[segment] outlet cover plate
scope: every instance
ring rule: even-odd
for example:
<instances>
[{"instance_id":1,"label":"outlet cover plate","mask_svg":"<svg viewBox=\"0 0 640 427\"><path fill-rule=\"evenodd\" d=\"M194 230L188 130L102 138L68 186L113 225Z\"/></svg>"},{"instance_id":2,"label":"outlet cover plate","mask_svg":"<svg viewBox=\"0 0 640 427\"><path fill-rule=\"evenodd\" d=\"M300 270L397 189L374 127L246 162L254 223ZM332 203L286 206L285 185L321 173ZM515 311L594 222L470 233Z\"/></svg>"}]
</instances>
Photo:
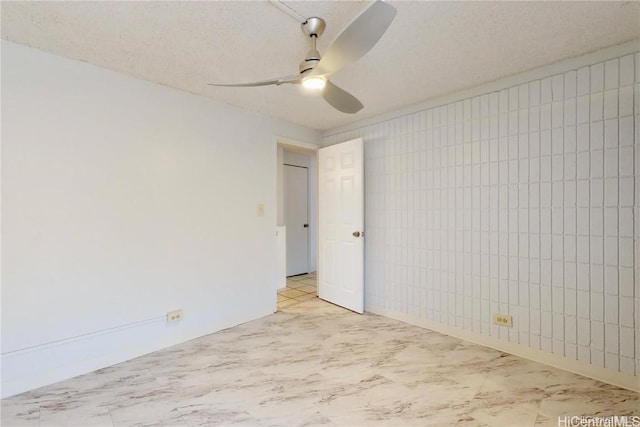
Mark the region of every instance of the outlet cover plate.
<instances>
[{"instance_id":1,"label":"outlet cover plate","mask_svg":"<svg viewBox=\"0 0 640 427\"><path fill-rule=\"evenodd\" d=\"M175 310L167 312L166 317L168 323L170 323L177 322L183 319L183 310L181 309L177 309L179 310Z\"/></svg>"},{"instance_id":2,"label":"outlet cover plate","mask_svg":"<svg viewBox=\"0 0 640 427\"><path fill-rule=\"evenodd\" d=\"M513 325L512 320L512 316L510 315L498 313L494 313L493 316L493 324L501 326L512 327Z\"/></svg>"}]
</instances>

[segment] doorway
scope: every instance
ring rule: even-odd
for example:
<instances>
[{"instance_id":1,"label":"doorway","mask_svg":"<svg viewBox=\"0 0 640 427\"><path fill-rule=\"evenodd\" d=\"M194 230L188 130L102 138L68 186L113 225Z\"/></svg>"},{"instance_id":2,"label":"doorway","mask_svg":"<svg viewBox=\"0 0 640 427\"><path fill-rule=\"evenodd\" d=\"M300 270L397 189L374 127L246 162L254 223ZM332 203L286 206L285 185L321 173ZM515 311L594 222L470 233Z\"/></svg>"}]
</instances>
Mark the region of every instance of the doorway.
<instances>
[{"instance_id":1,"label":"doorway","mask_svg":"<svg viewBox=\"0 0 640 427\"><path fill-rule=\"evenodd\" d=\"M276 231L278 252L278 307L285 298L316 298L319 291L322 299L360 313L364 311L364 212L363 193L364 173L363 139L357 139L318 149L305 144L292 146L278 142L277 149L278 171L277 175L278 185L278 226ZM293 176L296 186L307 186L307 223L285 225L284 178L287 165L306 170L306 181L304 173L296 173L291 168L287 174ZM301 229L306 229L307 245L307 267L299 270L285 268L286 252L297 245L287 243L288 227L294 233ZM318 261L324 266L319 277L315 274ZM319 225L323 232L317 232ZM319 212L318 202L322 201Z\"/></svg>"},{"instance_id":2,"label":"doorway","mask_svg":"<svg viewBox=\"0 0 640 427\"><path fill-rule=\"evenodd\" d=\"M318 201L317 178L317 147L310 144L300 143L296 141L282 141L277 144L277 237L278 245L277 308L280 309L287 305L297 303L308 299L317 298L316 284L317 248L317 205Z\"/></svg>"}]
</instances>

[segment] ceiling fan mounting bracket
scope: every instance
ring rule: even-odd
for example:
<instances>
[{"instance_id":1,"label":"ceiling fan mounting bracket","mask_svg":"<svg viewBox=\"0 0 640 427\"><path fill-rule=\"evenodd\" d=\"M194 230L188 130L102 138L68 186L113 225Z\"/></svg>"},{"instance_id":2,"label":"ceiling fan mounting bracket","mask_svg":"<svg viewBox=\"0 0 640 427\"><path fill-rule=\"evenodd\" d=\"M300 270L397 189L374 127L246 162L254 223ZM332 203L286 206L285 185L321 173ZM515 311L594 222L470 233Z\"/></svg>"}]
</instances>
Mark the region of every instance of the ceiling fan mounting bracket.
<instances>
[{"instance_id":1,"label":"ceiling fan mounting bracket","mask_svg":"<svg viewBox=\"0 0 640 427\"><path fill-rule=\"evenodd\" d=\"M323 19L316 17L311 17L301 24L302 31L309 37L319 37L324 31L326 27L326 23Z\"/></svg>"}]
</instances>

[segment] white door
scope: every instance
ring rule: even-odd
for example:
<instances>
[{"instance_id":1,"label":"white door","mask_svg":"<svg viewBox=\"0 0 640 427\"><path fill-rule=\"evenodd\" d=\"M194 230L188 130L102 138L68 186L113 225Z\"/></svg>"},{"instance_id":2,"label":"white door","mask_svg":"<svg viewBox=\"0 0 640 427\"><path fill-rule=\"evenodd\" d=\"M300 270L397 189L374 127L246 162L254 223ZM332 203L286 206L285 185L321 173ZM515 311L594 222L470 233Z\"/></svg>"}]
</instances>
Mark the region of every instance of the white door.
<instances>
[{"instance_id":1,"label":"white door","mask_svg":"<svg viewBox=\"0 0 640 427\"><path fill-rule=\"evenodd\" d=\"M308 201L307 197L308 183L307 168L298 166L284 165L283 181L284 192L283 196L285 209L284 214L284 218L286 229L286 275L290 276L308 273Z\"/></svg>"},{"instance_id":2,"label":"white door","mask_svg":"<svg viewBox=\"0 0 640 427\"><path fill-rule=\"evenodd\" d=\"M364 225L363 162L363 139L357 139L347 142L319 149L319 238L318 293L320 298L359 313L364 312L364 275L363 271L364 250L363 229Z\"/></svg>"}]
</instances>

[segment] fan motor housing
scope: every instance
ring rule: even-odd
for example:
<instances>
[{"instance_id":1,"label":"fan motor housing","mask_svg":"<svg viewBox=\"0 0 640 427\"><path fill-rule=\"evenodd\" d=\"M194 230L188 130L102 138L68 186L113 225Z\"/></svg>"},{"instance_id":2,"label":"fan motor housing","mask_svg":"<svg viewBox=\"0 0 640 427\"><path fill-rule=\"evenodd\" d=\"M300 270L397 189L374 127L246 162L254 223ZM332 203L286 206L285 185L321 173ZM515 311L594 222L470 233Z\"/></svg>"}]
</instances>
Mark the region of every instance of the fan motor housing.
<instances>
[{"instance_id":1,"label":"fan motor housing","mask_svg":"<svg viewBox=\"0 0 640 427\"><path fill-rule=\"evenodd\" d=\"M304 23L301 24L302 31L308 36L313 37L319 37L324 31L326 27L326 23L323 19L316 17L312 17L307 19Z\"/></svg>"},{"instance_id":2,"label":"fan motor housing","mask_svg":"<svg viewBox=\"0 0 640 427\"><path fill-rule=\"evenodd\" d=\"M309 71L314 68L319 63L319 59L305 59L300 63L299 67L299 71L301 74L305 72Z\"/></svg>"},{"instance_id":3,"label":"fan motor housing","mask_svg":"<svg viewBox=\"0 0 640 427\"><path fill-rule=\"evenodd\" d=\"M320 62L321 57L319 53L314 46L307 54L305 59L299 64L299 73L303 73L312 69Z\"/></svg>"}]
</instances>

